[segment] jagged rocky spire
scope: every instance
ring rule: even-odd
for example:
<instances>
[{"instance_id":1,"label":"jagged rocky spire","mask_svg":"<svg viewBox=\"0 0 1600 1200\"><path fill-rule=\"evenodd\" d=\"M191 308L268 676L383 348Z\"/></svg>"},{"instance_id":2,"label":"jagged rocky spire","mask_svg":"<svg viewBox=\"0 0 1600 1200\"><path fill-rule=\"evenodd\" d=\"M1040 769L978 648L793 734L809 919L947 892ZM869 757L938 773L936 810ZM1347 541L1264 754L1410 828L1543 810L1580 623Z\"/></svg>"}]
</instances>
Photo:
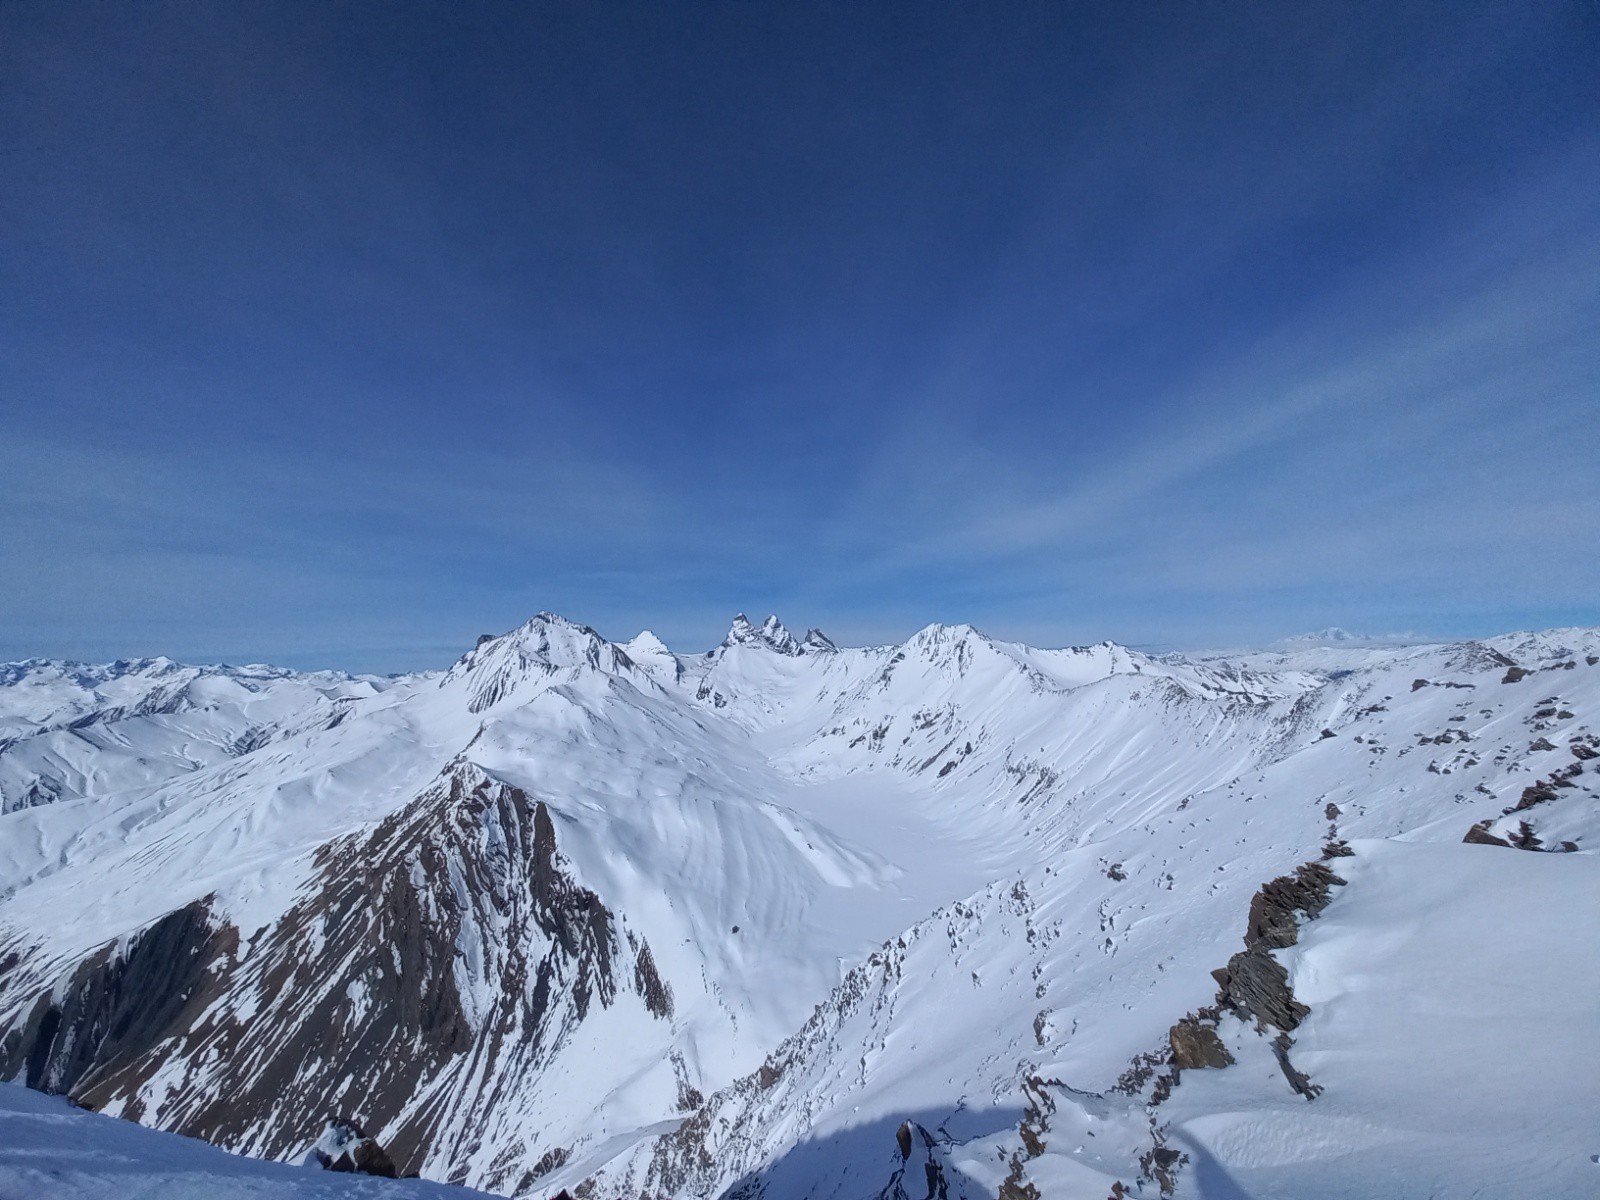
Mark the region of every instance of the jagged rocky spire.
<instances>
[{"instance_id":1,"label":"jagged rocky spire","mask_svg":"<svg viewBox=\"0 0 1600 1200\"><path fill-rule=\"evenodd\" d=\"M745 646L762 647L790 657L810 652L831 651L836 649L834 643L818 629L809 629L803 639L797 640L775 615L768 615L759 627L755 626L744 613L739 613L735 617L728 633L722 643L722 647Z\"/></svg>"}]
</instances>

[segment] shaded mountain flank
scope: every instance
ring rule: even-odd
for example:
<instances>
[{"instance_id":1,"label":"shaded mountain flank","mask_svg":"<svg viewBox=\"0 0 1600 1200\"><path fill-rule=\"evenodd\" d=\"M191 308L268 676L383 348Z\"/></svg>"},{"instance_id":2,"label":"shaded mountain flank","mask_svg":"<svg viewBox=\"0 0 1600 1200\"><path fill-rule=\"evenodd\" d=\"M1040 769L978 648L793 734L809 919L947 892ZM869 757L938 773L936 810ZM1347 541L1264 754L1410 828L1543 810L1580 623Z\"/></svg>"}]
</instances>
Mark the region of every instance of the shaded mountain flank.
<instances>
[{"instance_id":1,"label":"shaded mountain flank","mask_svg":"<svg viewBox=\"0 0 1600 1200\"><path fill-rule=\"evenodd\" d=\"M387 1131L385 1151L399 1174L463 1156L462 1144L504 1091L539 1069L592 1013L619 1003L639 1004L659 1019L671 1015L671 989L656 973L648 944L629 936L599 897L566 873L547 806L470 768L460 767L366 836L343 839L318 852L316 885L273 928L257 932L244 953L238 928L215 923L203 902L178 909L120 945L105 946L54 980L10 952L0 962L0 998L11 1002L22 989L37 992L26 1020L0 1039L0 1074L23 1074L29 1085L248 1153L280 1158L305 1146L318 1132L284 1115L337 1113ZM541 1156L510 1160L496 1186L515 1192L532 1186Z\"/></svg>"}]
</instances>

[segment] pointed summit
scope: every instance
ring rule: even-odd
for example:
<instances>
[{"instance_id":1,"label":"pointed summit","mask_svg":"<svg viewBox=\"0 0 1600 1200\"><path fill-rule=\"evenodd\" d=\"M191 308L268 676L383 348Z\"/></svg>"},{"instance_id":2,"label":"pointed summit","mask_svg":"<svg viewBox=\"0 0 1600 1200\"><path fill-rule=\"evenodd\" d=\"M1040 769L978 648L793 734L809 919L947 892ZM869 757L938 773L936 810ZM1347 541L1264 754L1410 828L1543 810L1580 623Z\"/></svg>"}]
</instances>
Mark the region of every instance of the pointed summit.
<instances>
[{"instance_id":1,"label":"pointed summit","mask_svg":"<svg viewBox=\"0 0 1600 1200\"><path fill-rule=\"evenodd\" d=\"M653 631L647 629L642 631L631 640L622 644L621 648L632 658L653 657L670 655L671 651Z\"/></svg>"},{"instance_id":2,"label":"pointed summit","mask_svg":"<svg viewBox=\"0 0 1600 1200\"><path fill-rule=\"evenodd\" d=\"M836 644L819 629L813 628L808 630L801 642L802 650L817 652L832 652L837 650Z\"/></svg>"},{"instance_id":3,"label":"pointed summit","mask_svg":"<svg viewBox=\"0 0 1600 1200\"><path fill-rule=\"evenodd\" d=\"M594 629L543 610L520 626L504 634L480 636L476 645L454 664L438 682L441 689L464 683L468 691L468 710L477 713L508 698L525 682L546 680L559 674L573 679L588 670L613 674L634 669L634 664L623 649L605 640Z\"/></svg>"},{"instance_id":4,"label":"pointed summit","mask_svg":"<svg viewBox=\"0 0 1600 1200\"><path fill-rule=\"evenodd\" d=\"M759 632L761 638L767 645L783 653L798 653L798 644L792 635L775 615L768 615Z\"/></svg>"},{"instance_id":5,"label":"pointed summit","mask_svg":"<svg viewBox=\"0 0 1600 1200\"><path fill-rule=\"evenodd\" d=\"M682 664L658 636L647 629L620 646L621 651L631 660L634 665L659 684L663 685L680 680L683 672Z\"/></svg>"},{"instance_id":6,"label":"pointed summit","mask_svg":"<svg viewBox=\"0 0 1600 1200\"><path fill-rule=\"evenodd\" d=\"M801 645L775 615L769 615L757 629L743 613L738 613L734 619L729 631L722 644L724 648L739 646L761 647L789 656L800 654L802 650Z\"/></svg>"}]
</instances>

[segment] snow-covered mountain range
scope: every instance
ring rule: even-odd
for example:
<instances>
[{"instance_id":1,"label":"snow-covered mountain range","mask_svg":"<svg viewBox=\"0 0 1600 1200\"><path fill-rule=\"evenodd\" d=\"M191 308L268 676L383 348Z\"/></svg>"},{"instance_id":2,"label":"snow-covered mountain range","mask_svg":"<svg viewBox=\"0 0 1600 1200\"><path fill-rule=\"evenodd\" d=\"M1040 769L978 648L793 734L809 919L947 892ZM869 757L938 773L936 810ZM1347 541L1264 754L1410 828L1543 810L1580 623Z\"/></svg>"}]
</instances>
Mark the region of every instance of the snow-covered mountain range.
<instances>
[{"instance_id":1,"label":"snow-covered mountain range","mask_svg":"<svg viewBox=\"0 0 1600 1200\"><path fill-rule=\"evenodd\" d=\"M1250 653L1150 656L1114 644L1044 651L937 624L894 646L856 648L741 617L710 653L677 655L648 631L624 643L544 613L437 672L391 679L128 660L101 667L37 660L0 667L0 1077L249 1155L300 1162L331 1114L360 1120L403 1170L510 1196L978 1197L1595 1195L1600 1088L1583 1052L1600 1040L1600 629L1566 629L1441 645L1324 634Z\"/></svg>"}]
</instances>

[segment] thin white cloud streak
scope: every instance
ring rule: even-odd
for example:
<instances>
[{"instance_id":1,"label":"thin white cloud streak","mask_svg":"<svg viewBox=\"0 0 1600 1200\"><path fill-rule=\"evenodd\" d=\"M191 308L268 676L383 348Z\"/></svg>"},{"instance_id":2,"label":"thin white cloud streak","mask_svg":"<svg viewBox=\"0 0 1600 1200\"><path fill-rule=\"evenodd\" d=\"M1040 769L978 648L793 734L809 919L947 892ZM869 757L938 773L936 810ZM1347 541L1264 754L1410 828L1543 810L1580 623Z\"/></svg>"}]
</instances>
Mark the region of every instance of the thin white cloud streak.
<instances>
[{"instance_id":1,"label":"thin white cloud streak","mask_svg":"<svg viewBox=\"0 0 1600 1200\"><path fill-rule=\"evenodd\" d=\"M1190 111L1204 111L1216 89L1216 63L1239 53L1238 31L1223 17L1187 28L1077 117L1077 135L1060 148L1063 165L1040 194L1033 217L1014 231L986 273L971 282L965 301L951 311L919 373L900 388L901 442L912 443L916 475L926 475L925 450L974 444L945 423L960 424L994 387L989 349L1005 336L1013 297L1039 288L1040 261L1055 261L1047 252L1079 229L1116 229L1121 189L1140 179L1142 188L1166 188L1166 220L1186 219L1190 236L1176 240L1159 228L1129 229L1086 248L1118 265L1116 289L1099 291L1080 315L1100 327L1149 327L1148 317L1254 251L1263 236L1290 221L1312 221L1354 203L1405 167L1419 127L1426 128L1460 102L1463 92L1498 68L1493 60L1440 43L1430 59L1341 90L1338 102L1308 121L1283 129L1268 112L1231 116L1243 124L1229 141L1183 136ZM869 477L895 477L899 447L887 445ZM1259 188L1243 190L1237 185L1264 166ZM1292 35L1298 22L1286 11L1281 34ZM1523 201L1540 194L1548 178L1527 187ZM1500 48L1509 60L1516 38L1508 32ZM1249 155L1271 153L1270 163L1251 163ZM1273 142L1292 137L1293 154ZM998 454L982 473L1005 466ZM1231 146L1232 161L1216 159Z\"/></svg>"},{"instance_id":2,"label":"thin white cloud streak","mask_svg":"<svg viewBox=\"0 0 1600 1200\"><path fill-rule=\"evenodd\" d=\"M1155 410L1178 415L1153 439L1063 483L1021 468L976 434L982 416L922 417L923 428L900 448L906 461L888 465L887 479L928 479L927 463L938 462L933 481L908 488L915 502L890 513L883 512L884 481L873 480L862 495L878 526L908 535L878 555L861 581L963 564L981 567L1027 558L1033 571L1046 570L1051 553L1065 557L1132 533L1146 510L1177 501L1212 474L1247 481L1250 460L1267 450L1289 459L1334 458L1352 487L1394 487L1362 461L1362 427L1385 429L1408 440L1418 454L1406 467L1417 478L1447 479L1449 457L1501 439L1521 444L1520 426L1567 420L1586 392L1593 399L1597 355L1592 330L1600 325L1600 250L1592 226L1529 204L1551 181L1529 186L1527 220L1505 212L1465 230L1396 274L1330 298L1315 314L1279 332L1247 359L1162 399ZM1198 522L1212 551L1263 564L1281 557L1266 552L1218 488ZM1166 546L1158 530L1133 552L1166 586L1183 586L1183 545ZM1505 505L1475 515L1485 537L1511 535L1524 515ZM1596 502L1592 472L1568 487L1570 509L1593 518ZM1327 527L1289 491L1264 500ZM1409 299L1429 291L1447 297L1420 311ZM1457 544L1446 520L1438 527L1438 551ZM1390 558L1381 540L1364 542L1369 558ZM1308 554L1281 555L1284 566L1306 563ZM1492 477L1483 482L1491 495L1505 491ZM1536 439L1516 452L1539 453Z\"/></svg>"}]
</instances>

